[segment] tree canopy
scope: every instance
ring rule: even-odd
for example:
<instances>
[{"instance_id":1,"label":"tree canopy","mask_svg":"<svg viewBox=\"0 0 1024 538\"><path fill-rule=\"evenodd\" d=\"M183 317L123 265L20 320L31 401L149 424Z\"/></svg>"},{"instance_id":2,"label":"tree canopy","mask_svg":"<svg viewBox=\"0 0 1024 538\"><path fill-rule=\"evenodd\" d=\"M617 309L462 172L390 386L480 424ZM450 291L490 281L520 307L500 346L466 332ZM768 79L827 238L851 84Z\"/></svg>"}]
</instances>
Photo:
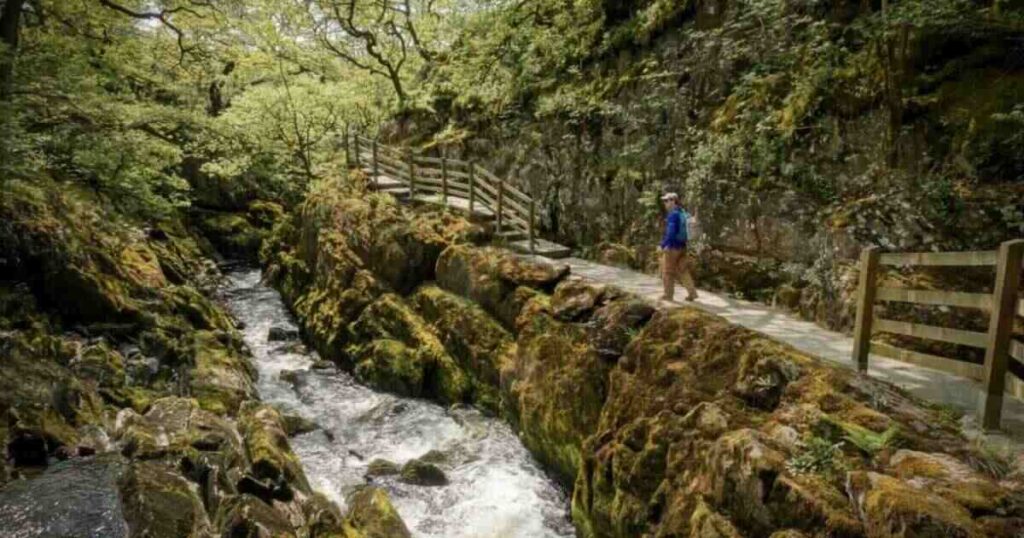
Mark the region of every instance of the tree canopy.
<instances>
[{"instance_id":1,"label":"tree canopy","mask_svg":"<svg viewBox=\"0 0 1024 538\"><path fill-rule=\"evenodd\" d=\"M895 211L908 202L916 208L893 233L926 237L957 235L940 227L980 198L1000 236L1018 231L1024 221L1005 191L1024 177L1024 69L1019 58L1024 25L1020 3L997 0L915 0L872 2L769 0L686 2L662 0L253 0L3 0L0 21L1 178L8 180L43 174L93 192L123 212L151 216L206 202L201 186L212 184L273 196L294 197L312 180L341 171L341 137L347 127L378 132L424 147L478 155L503 173L515 169L527 188L543 201L547 229L574 242L593 242L598 236L631 234L641 213L652 210L655 190L682 187L724 235L739 212L756 221L765 212L784 212L813 223L840 222L864 210ZM601 208L599 219L573 224L589 208ZM885 237L856 232L859 238L884 243Z\"/></svg>"}]
</instances>

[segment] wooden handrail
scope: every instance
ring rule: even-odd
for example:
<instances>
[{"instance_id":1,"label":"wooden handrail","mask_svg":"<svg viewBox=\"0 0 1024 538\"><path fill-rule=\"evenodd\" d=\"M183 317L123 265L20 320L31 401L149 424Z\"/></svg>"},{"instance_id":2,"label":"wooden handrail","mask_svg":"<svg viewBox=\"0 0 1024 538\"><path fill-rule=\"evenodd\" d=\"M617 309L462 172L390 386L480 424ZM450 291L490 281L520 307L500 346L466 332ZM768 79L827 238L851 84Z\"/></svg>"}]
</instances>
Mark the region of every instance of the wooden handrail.
<instances>
[{"instance_id":1,"label":"wooden handrail","mask_svg":"<svg viewBox=\"0 0 1024 538\"><path fill-rule=\"evenodd\" d=\"M924 305L945 306L991 310L993 302L993 295L985 294L943 291L890 288L877 288L877 300L892 302L904 302Z\"/></svg>"},{"instance_id":2,"label":"wooden handrail","mask_svg":"<svg viewBox=\"0 0 1024 538\"><path fill-rule=\"evenodd\" d=\"M1020 298L1018 289L1024 260L1024 239L1003 242L998 251L953 252L881 253L874 247L865 249L861 256L856 318L854 332L853 358L860 372L866 371L870 353L943 371L982 382L983 394L978 407L978 420L984 429L999 429L1004 393L1021 385L1017 381L1010 383L1007 377L1009 359L1024 360L1024 345L1012 339L1014 315L1024 316L1024 299ZM996 274L993 294L877 287L877 272L880 265L891 266L995 266ZM883 319L874 319L873 311L876 301L910 303L924 305L982 309L991 313L986 333ZM984 349L985 359L982 365L961 360L922 353L871 341L871 334L876 331Z\"/></svg>"},{"instance_id":3,"label":"wooden handrail","mask_svg":"<svg viewBox=\"0 0 1024 538\"><path fill-rule=\"evenodd\" d=\"M536 240L535 224L536 220L535 203L532 197L492 172L476 165L471 161L427 155L422 151L409 147L399 148L382 144L377 140L357 134L349 135L346 130L345 147L348 155L350 138L353 147L351 164L371 175L371 181L378 185L379 177L387 177L407 187L411 196L415 197L421 192L427 194L440 194L443 204L452 196L468 197L468 206L471 214L480 206L489 214L494 216L497 232L510 231L526 233L532 253Z\"/></svg>"},{"instance_id":4,"label":"wooden handrail","mask_svg":"<svg viewBox=\"0 0 1024 538\"><path fill-rule=\"evenodd\" d=\"M998 254L994 251L977 251L975 252L930 252L908 253L886 253L881 255L879 261L880 265L911 266L995 266Z\"/></svg>"}]
</instances>

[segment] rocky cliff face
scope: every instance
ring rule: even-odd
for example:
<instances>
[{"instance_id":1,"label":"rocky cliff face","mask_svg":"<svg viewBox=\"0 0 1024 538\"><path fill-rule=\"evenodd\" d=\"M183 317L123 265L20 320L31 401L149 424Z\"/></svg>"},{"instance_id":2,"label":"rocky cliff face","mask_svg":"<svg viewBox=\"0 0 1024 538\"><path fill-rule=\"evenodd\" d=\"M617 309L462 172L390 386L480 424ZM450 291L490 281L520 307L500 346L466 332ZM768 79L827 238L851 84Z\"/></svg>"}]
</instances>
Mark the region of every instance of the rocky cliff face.
<instances>
[{"instance_id":1,"label":"rocky cliff face","mask_svg":"<svg viewBox=\"0 0 1024 538\"><path fill-rule=\"evenodd\" d=\"M11 182L0 199L0 442L0 517L5 531L25 536L34 529L104 529L112 536L184 537L189 536L362 536L363 523L344 521L336 506L311 489L290 446L278 411L259 402L254 387L255 371L235 325L209 294L219 274L207 256L213 252L175 219L143 231L113 214L101 214L87 194L61 191L55 184ZM60 510L61 502L46 503L50 499L74 498L74 511ZM375 511L360 513L360 521L375 521ZM101 499L110 499L111 507L97 508ZM104 469L102 481L89 469Z\"/></svg>"},{"instance_id":2,"label":"rocky cliff face","mask_svg":"<svg viewBox=\"0 0 1024 538\"><path fill-rule=\"evenodd\" d=\"M386 390L476 405L506 418L532 453L573 492L572 515L582 536L798 537L803 536L1015 536L1024 531L1024 462L992 454L965 440L948 413L913 400L896 389L827 365L759 335L693 309L659 311L618 289L578 281L565 268L530 263L499 250L472 245L473 228L455 217L408 210L375 195L348 196L341 185L327 184L312 195L294 218L278 226L272 243L263 253L273 279L291 301L310 341L365 382Z\"/></svg>"}]
</instances>

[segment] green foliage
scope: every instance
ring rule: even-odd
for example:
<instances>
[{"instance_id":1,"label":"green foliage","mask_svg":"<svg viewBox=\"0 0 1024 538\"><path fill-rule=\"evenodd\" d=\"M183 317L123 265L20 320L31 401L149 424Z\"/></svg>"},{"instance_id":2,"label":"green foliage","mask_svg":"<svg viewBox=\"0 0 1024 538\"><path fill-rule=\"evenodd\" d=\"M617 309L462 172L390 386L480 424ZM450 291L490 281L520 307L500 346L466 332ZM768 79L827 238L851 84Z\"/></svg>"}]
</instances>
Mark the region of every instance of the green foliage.
<instances>
[{"instance_id":1,"label":"green foliage","mask_svg":"<svg viewBox=\"0 0 1024 538\"><path fill-rule=\"evenodd\" d=\"M842 459L842 441L835 443L823 438L815 436L810 438L803 446L803 451L786 461L786 469L795 474L820 474L829 477L837 476L846 471L846 466Z\"/></svg>"},{"instance_id":2,"label":"green foliage","mask_svg":"<svg viewBox=\"0 0 1024 538\"><path fill-rule=\"evenodd\" d=\"M841 432L843 440L849 443L866 455L872 458L882 450L893 445L899 433L899 427L894 425L880 434L853 423L837 420L827 416L824 421L836 428Z\"/></svg>"}]
</instances>

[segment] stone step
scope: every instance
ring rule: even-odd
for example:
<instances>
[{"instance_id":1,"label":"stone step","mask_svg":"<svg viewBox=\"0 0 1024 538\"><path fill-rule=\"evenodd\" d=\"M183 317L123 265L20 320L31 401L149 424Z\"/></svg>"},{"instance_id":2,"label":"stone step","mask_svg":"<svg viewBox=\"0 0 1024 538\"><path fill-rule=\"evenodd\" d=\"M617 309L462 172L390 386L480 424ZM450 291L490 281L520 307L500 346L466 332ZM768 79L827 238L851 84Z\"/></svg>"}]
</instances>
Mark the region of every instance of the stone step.
<instances>
[{"instance_id":1,"label":"stone step","mask_svg":"<svg viewBox=\"0 0 1024 538\"><path fill-rule=\"evenodd\" d=\"M512 241L507 244L508 248L516 252L524 254L533 254L553 259L561 259L571 257L571 249L562 245L543 239L536 238L534 242L534 247L533 252L531 252L529 239Z\"/></svg>"},{"instance_id":2,"label":"stone step","mask_svg":"<svg viewBox=\"0 0 1024 538\"><path fill-rule=\"evenodd\" d=\"M420 202L441 205L446 205L451 208L469 214L469 200L460 196L449 195L446 202L441 194L421 194L415 196L415 200ZM489 209L479 204L474 204L471 217L475 220L493 220L494 216L493 212Z\"/></svg>"}]
</instances>

